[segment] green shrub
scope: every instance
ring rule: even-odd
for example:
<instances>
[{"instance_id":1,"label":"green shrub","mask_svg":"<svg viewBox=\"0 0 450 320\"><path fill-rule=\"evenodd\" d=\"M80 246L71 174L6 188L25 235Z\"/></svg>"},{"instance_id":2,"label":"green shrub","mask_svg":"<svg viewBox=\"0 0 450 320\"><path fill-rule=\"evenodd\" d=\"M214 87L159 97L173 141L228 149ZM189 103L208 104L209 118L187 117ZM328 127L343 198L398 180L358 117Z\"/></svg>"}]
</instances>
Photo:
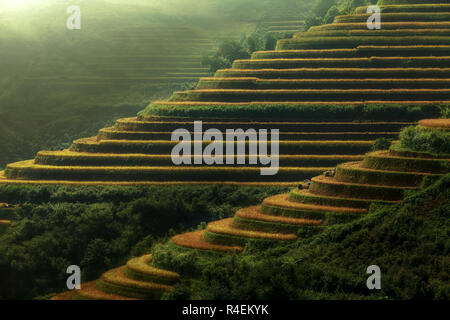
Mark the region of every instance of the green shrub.
<instances>
[{"instance_id":1,"label":"green shrub","mask_svg":"<svg viewBox=\"0 0 450 320\"><path fill-rule=\"evenodd\" d=\"M233 61L237 59L246 59L250 57L249 53L243 46L240 42L231 40L226 40L219 45L217 52L203 56L202 61L202 65L206 67L207 65L210 69L210 72L213 73L219 69L227 68L231 67Z\"/></svg>"},{"instance_id":2,"label":"green shrub","mask_svg":"<svg viewBox=\"0 0 450 320\"><path fill-rule=\"evenodd\" d=\"M416 121L423 118L432 117L439 114L438 106L389 104L335 105L331 104L327 105L314 104L314 102L301 104L260 104L252 103L235 105L217 104L208 105L205 101L205 105L188 105L151 104L143 111L139 113L140 117L153 116L204 118L214 118L233 119L246 118L255 120L260 119L278 120L286 119L302 121L339 121L370 120L378 120L395 121L399 119L403 121Z\"/></svg>"},{"instance_id":3,"label":"green shrub","mask_svg":"<svg viewBox=\"0 0 450 320\"><path fill-rule=\"evenodd\" d=\"M411 126L403 129L400 134L400 145L401 147L415 151L434 153L438 154L441 153L450 154L450 133L447 131L433 129L427 128L415 127Z\"/></svg>"},{"instance_id":4,"label":"green shrub","mask_svg":"<svg viewBox=\"0 0 450 320\"><path fill-rule=\"evenodd\" d=\"M385 150L389 149L390 145L391 146L393 139L385 138L377 138L371 149L372 151Z\"/></svg>"}]
</instances>

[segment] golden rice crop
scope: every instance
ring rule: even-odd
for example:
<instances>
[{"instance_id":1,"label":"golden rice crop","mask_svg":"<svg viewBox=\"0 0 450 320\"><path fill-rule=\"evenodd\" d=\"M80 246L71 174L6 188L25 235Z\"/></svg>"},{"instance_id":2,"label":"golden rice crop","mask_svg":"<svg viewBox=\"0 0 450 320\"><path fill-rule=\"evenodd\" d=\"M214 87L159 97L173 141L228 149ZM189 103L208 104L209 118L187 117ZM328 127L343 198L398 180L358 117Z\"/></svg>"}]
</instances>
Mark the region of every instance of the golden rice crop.
<instances>
[{"instance_id":1,"label":"golden rice crop","mask_svg":"<svg viewBox=\"0 0 450 320\"><path fill-rule=\"evenodd\" d=\"M205 250L224 251L242 251L244 248L237 246L228 246L212 244L208 242L202 240L204 230L180 234L175 236L171 238L172 243L179 246L184 247L195 249Z\"/></svg>"},{"instance_id":2,"label":"golden rice crop","mask_svg":"<svg viewBox=\"0 0 450 320\"><path fill-rule=\"evenodd\" d=\"M237 211L236 215L241 218L246 219L250 219L261 221L276 223L290 224L297 225L320 225L322 221L318 220L298 218L285 217L281 216L274 216L260 213L260 207L258 206L251 207L245 208Z\"/></svg>"},{"instance_id":3,"label":"golden rice crop","mask_svg":"<svg viewBox=\"0 0 450 320\"><path fill-rule=\"evenodd\" d=\"M232 227L233 218L228 218L221 220L212 222L208 224L207 230L214 233L227 234L233 236L243 237L250 238L260 238L274 240L289 241L293 241L297 239L296 235L292 234L272 233L252 231L239 229Z\"/></svg>"},{"instance_id":4,"label":"golden rice crop","mask_svg":"<svg viewBox=\"0 0 450 320\"><path fill-rule=\"evenodd\" d=\"M263 204L274 207L281 207L291 209L303 210L314 211L330 212L349 213L365 214L368 211L366 209L347 207L339 207L322 205L308 204L303 203L290 200L289 194L282 194L274 196L264 199Z\"/></svg>"},{"instance_id":5,"label":"golden rice crop","mask_svg":"<svg viewBox=\"0 0 450 320\"><path fill-rule=\"evenodd\" d=\"M139 281L133 279L127 278L124 274L125 266L124 266L108 271L102 275L101 279L107 282L117 285L126 287L137 288L147 290L169 291L173 290L171 286L149 282Z\"/></svg>"},{"instance_id":6,"label":"golden rice crop","mask_svg":"<svg viewBox=\"0 0 450 320\"><path fill-rule=\"evenodd\" d=\"M438 128L442 128L449 129L450 127L450 119L424 119L419 121L419 125L426 127Z\"/></svg>"},{"instance_id":7,"label":"golden rice crop","mask_svg":"<svg viewBox=\"0 0 450 320\"><path fill-rule=\"evenodd\" d=\"M141 273L152 275L158 277L171 279L175 280L180 278L178 273L156 268L149 265L152 255L151 254L147 255L132 259L127 262L126 267L134 271Z\"/></svg>"}]
</instances>

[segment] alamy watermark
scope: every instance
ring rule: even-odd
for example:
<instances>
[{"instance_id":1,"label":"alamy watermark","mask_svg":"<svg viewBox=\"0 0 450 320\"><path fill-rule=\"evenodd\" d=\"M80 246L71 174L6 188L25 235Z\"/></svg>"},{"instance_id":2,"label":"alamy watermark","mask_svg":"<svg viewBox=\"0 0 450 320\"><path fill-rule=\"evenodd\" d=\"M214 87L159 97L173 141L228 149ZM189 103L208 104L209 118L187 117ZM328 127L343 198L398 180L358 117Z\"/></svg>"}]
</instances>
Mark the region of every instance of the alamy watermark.
<instances>
[{"instance_id":1,"label":"alamy watermark","mask_svg":"<svg viewBox=\"0 0 450 320\"><path fill-rule=\"evenodd\" d=\"M69 290L72 290L77 289L77 290L81 289L81 270L79 266L75 265L72 265L67 268L66 273L70 275L66 281L66 285Z\"/></svg>"},{"instance_id":2,"label":"alamy watermark","mask_svg":"<svg viewBox=\"0 0 450 320\"><path fill-rule=\"evenodd\" d=\"M66 23L67 29L72 30L80 30L81 28L81 9L80 7L75 5L71 5L66 9L67 14L71 14L68 18Z\"/></svg>"},{"instance_id":3,"label":"alamy watermark","mask_svg":"<svg viewBox=\"0 0 450 320\"><path fill-rule=\"evenodd\" d=\"M381 10L379 6L373 5L375 6L369 6L367 9L367 14L371 14L367 21L367 27L369 30L373 30L377 29L377 30L381 29Z\"/></svg>"},{"instance_id":4,"label":"alamy watermark","mask_svg":"<svg viewBox=\"0 0 450 320\"><path fill-rule=\"evenodd\" d=\"M179 128L172 132L171 140L180 142L174 146L171 152L171 158L174 165L232 165L236 164L241 165L246 164L247 160L250 165L260 164L267 167L261 167L260 171L261 175L274 175L278 173L279 167L279 129L271 129L269 138L267 129L261 129L257 131L251 128L245 131L242 129L226 129L225 136L220 130L213 128L207 130L203 133L203 125L202 121L194 121L194 127L193 138L187 129ZM268 155L268 150L270 146L270 155Z\"/></svg>"},{"instance_id":5,"label":"alamy watermark","mask_svg":"<svg viewBox=\"0 0 450 320\"><path fill-rule=\"evenodd\" d=\"M367 274L371 274L368 278L366 282L366 285L369 290L373 290L375 289L380 290L381 288L381 271L379 266L375 265L372 265L367 268L366 272Z\"/></svg>"}]
</instances>

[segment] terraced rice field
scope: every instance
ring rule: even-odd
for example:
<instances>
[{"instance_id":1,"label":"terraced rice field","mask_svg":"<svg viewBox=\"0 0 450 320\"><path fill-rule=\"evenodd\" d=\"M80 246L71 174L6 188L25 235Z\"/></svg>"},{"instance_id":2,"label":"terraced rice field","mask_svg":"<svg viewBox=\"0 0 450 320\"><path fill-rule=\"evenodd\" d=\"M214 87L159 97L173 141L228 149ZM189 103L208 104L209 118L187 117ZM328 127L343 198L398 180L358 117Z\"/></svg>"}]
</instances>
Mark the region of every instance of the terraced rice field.
<instances>
[{"instance_id":1,"label":"terraced rice field","mask_svg":"<svg viewBox=\"0 0 450 320\"><path fill-rule=\"evenodd\" d=\"M305 232L318 232L330 225L351 221L365 215L371 204L396 204L404 198L404 192L419 189L425 177L435 179L450 171L450 159L439 157L422 158L418 156L408 156L400 157L391 151L395 149L391 146L391 150L371 152L366 155L363 161L339 164L336 171L332 176L328 172L313 178L311 186L307 188L303 185L287 194L282 194L266 198L261 205L239 209L233 218L228 218L208 223L206 229L177 235L170 240L169 247L173 250L196 250L200 253L238 253L244 250L246 244L250 241L264 242L271 241L289 242L294 241ZM80 299L120 299L130 298L153 299L161 297L163 292L168 292L179 279L180 275L173 272L156 268L158 262L152 261L151 254L128 261L126 266L108 271L97 281L85 284L82 290L71 293L63 293L54 297L55 300ZM422 120L422 124L432 124L429 130L448 129L450 119Z\"/></svg>"},{"instance_id":2,"label":"terraced rice field","mask_svg":"<svg viewBox=\"0 0 450 320\"><path fill-rule=\"evenodd\" d=\"M101 129L96 137L77 139L69 150L40 152L34 160L9 165L0 177L0 183L125 184L223 183L250 184L255 183L292 184L348 161L360 161L377 138L395 139L401 129L423 118L435 118L450 102L450 12L448 4L412 2L394 4L386 0L382 5L384 26L379 30L367 30L365 7L358 8L354 14L336 17L334 23L313 27L304 33L297 18L283 21L266 21L265 27L275 32L298 29L292 38L279 40L276 50L254 52L250 59L236 60L231 68L217 71L215 75L202 77L195 89L175 93L166 101L155 101L135 118L119 119L113 127ZM210 34L193 26L186 28L159 28L161 34L150 32L152 25L128 27L113 35L124 44L116 53L121 62L111 55L101 55L91 65L104 79L102 87L114 83L134 83L142 80L198 76L202 73L197 59L210 42ZM250 154L244 157L246 163L233 166L213 165L174 166L171 162L170 153L176 142L171 141L171 132L184 127L192 134L194 120L203 120L203 132L209 129L280 129L280 169L276 177L258 177L259 165L250 164ZM409 175L393 172L375 180L378 184L377 193L366 193L369 200L390 191L379 186L388 179L416 185L423 175ZM345 184L336 186L325 179L318 180L315 186L332 195L341 189L348 193L366 190L346 178ZM390 155L398 157L381 160L378 153L363 160L377 168L383 163L399 166L402 157L421 153L393 149ZM310 204L322 201L321 197L304 191L291 194L291 198L301 198ZM338 169L339 176L351 176L353 167L348 166ZM368 202L349 199L338 203L356 203L363 209ZM407 163L418 170L426 162L416 160ZM365 168L363 177L376 176L378 172ZM436 175L444 168L433 162ZM166 68L178 68L174 72L162 73ZM391 202L401 197L393 192ZM153 41L160 41L161 48L152 45ZM155 59L160 59L159 65L152 65ZM83 79L72 79L75 84ZM140 45L133 44L137 38Z\"/></svg>"},{"instance_id":3,"label":"terraced rice field","mask_svg":"<svg viewBox=\"0 0 450 320\"><path fill-rule=\"evenodd\" d=\"M110 28L102 28L99 35L103 42L95 48L90 47L85 50L80 50L79 59L83 59L83 68L73 68L57 61L41 62L33 65L29 76L26 80L32 85L37 84L41 87L48 87L76 91L80 89L82 93L97 95L102 92L109 91L120 91L141 85L150 84L197 82L200 77L209 75L209 69L201 65L202 55L215 49L219 31L222 38L235 38L234 30L220 21L207 30L202 26L203 21L178 21L167 17L167 21L154 21L137 23L133 26L118 24ZM255 26L243 25L244 30Z\"/></svg>"},{"instance_id":4,"label":"terraced rice field","mask_svg":"<svg viewBox=\"0 0 450 320\"><path fill-rule=\"evenodd\" d=\"M287 34L293 34L299 31L304 29L304 20L299 20L296 18L291 18L293 19L285 18L287 19L279 20L263 21L262 24L264 28L267 33L286 35Z\"/></svg>"}]
</instances>

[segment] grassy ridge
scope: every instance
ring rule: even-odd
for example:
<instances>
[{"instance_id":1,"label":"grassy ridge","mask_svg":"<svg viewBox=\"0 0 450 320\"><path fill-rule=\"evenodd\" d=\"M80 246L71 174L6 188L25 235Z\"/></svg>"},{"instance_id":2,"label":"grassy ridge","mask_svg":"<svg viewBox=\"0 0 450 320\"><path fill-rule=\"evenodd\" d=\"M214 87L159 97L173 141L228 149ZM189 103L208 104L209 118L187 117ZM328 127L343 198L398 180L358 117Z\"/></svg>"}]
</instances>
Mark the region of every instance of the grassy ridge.
<instances>
[{"instance_id":1,"label":"grassy ridge","mask_svg":"<svg viewBox=\"0 0 450 320\"><path fill-rule=\"evenodd\" d=\"M348 197L338 197L327 195L320 195L312 193L306 190L292 190L289 195L289 200L296 201L307 204L343 207L348 207L366 209L370 206L371 203L388 204L395 204L397 201L383 201L372 199L371 200Z\"/></svg>"},{"instance_id":2,"label":"grassy ridge","mask_svg":"<svg viewBox=\"0 0 450 320\"><path fill-rule=\"evenodd\" d=\"M450 28L450 22L443 21L437 22L422 22L410 21L408 22L383 22L383 29L390 29L388 30L397 29L399 30L404 29L433 29ZM339 23L325 24L316 26L312 26L309 30L311 31L332 30L345 30L354 29L352 30L360 29L367 30L367 21L361 22Z\"/></svg>"},{"instance_id":3,"label":"grassy ridge","mask_svg":"<svg viewBox=\"0 0 450 320\"><path fill-rule=\"evenodd\" d=\"M362 36L358 37L305 37L297 39L282 39L277 42L276 50L316 49L321 49L354 48L361 45L393 46L398 45L406 46L404 45L450 45L450 37L440 36L416 36L402 37L394 36L390 37L382 36Z\"/></svg>"},{"instance_id":4,"label":"grassy ridge","mask_svg":"<svg viewBox=\"0 0 450 320\"><path fill-rule=\"evenodd\" d=\"M338 181L327 177L320 176L312 178L313 183L310 188L311 193L322 196L324 195L336 197L356 197L360 199L382 200L393 201L403 200L405 193L406 190L416 190L415 188L394 186L396 187L381 185L372 185Z\"/></svg>"},{"instance_id":5,"label":"grassy ridge","mask_svg":"<svg viewBox=\"0 0 450 320\"><path fill-rule=\"evenodd\" d=\"M384 68L395 67L399 68L404 67L419 68L442 67L440 68L450 67L450 57L372 57L368 58L315 58L303 59L299 58L287 59L271 59L259 60L255 59L247 60L235 60L232 67L234 69L281 69L310 68L314 67L321 68L343 68L347 67L354 68L372 68L377 67Z\"/></svg>"},{"instance_id":6,"label":"grassy ridge","mask_svg":"<svg viewBox=\"0 0 450 320\"><path fill-rule=\"evenodd\" d=\"M359 78L363 77L368 78L439 78L448 79L449 68L301 68L297 69L262 69L258 70L246 69L230 69L218 70L215 76L219 78L226 77L255 77L269 79L290 79L313 78L341 79L344 78Z\"/></svg>"},{"instance_id":7,"label":"grassy ridge","mask_svg":"<svg viewBox=\"0 0 450 320\"><path fill-rule=\"evenodd\" d=\"M292 50L262 51L254 52L251 57L253 59L272 59L295 58L346 58L380 56L386 56L390 57L401 56L447 56L450 49L450 46L428 46L424 45L406 46L374 46L369 45L365 46L358 46L357 48L345 49L314 49Z\"/></svg>"},{"instance_id":8,"label":"grassy ridge","mask_svg":"<svg viewBox=\"0 0 450 320\"><path fill-rule=\"evenodd\" d=\"M35 164L58 166L168 166L173 165L170 155L154 155L132 154L107 154L85 153L63 152L44 152L39 152L35 160ZM280 155L280 166L311 166L332 167L341 162L348 161L362 160L363 156L355 155ZM247 164L249 156L247 154L245 157ZM192 163L194 163L194 157L191 158ZM246 166L244 165L236 165L237 166Z\"/></svg>"},{"instance_id":9,"label":"grassy ridge","mask_svg":"<svg viewBox=\"0 0 450 320\"><path fill-rule=\"evenodd\" d=\"M258 89L262 90L273 89L360 89L398 89L402 88L433 89L444 88L450 86L450 79L359 79L269 79L247 78L201 78L196 89Z\"/></svg>"},{"instance_id":10,"label":"grassy ridge","mask_svg":"<svg viewBox=\"0 0 450 320\"><path fill-rule=\"evenodd\" d=\"M129 140L104 140L97 142L93 142L89 138L76 140L72 146L71 151L82 152L120 153L164 154L171 154L173 148L180 143L192 148L194 142L189 143L174 141ZM337 140L303 141L279 141L279 150L280 154L298 155L299 154L336 154L357 155L366 152L372 146L373 142L369 140L351 141ZM213 141L203 141L201 146L205 147ZM249 141L246 140L245 145L248 151ZM243 142L234 141L234 146ZM268 141L268 149L270 146L271 141Z\"/></svg>"},{"instance_id":11,"label":"grassy ridge","mask_svg":"<svg viewBox=\"0 0 450 320\"><path fill-rule=\"evenodd\" d=\"M126 181L130 182L149 181L171 181L175 182L180 181L195 181L203 183L209 180L213 177L217 181L231 181L240 182L244 181L261 182L273 180L273 177L261 176L259 167L176 167L173 166L165 167L72 167L68 166L64 167L46 166L27 164L10 164L5 171L6 178L11 179L24 180L39 180L102 181ZM291 181L293 182L311 177L330 168L305 167L285 167L280 168L275 180Z\"/></svg>"},{"instance_id":12,"label":"grassy ridge","mask_svg":"<svg viewBox=\"0 0 450 320\"><path fill-rule=\"evenodd\" d=\"M234 102L252 102L261 101L265 102L276 101L292 101L297 102L300 100L304 102L325 101L362 101L369 101L373 100L384 101L404 101L408 99L420 101L450 101L450 89L392 89L388 90L376 89L348 89L344 90L340 89L289 89L267 90L226 89L207 89L176 92L168 101L211 101Z\"/></svg>"},{"instance_id":13,"label":"grassy ridge","mask_svg":"<svg viewBox=\"0 0 450 320\"><path fill-rule=\"evenodd\" d=\"M383 21L388 22L406 22L410 21L415 22L427 22L450 21L450 12L424 12L426 13L418 12L413 12L411 13L383 13ZM335 17L334 23L340 24L338 23L360 22L366 22L370 14L355 14L353 15L343 15Z\"/></svg>"},{"instance_id":14,"label":"grassy ridge","mask_svg":"<svg viewBox=\"0 0 450 320\"><path fill-rule=\"evenodd\" d=\"M374 169L370 167L367 167L368 162L354 162L352 163L346 163L338 166L336 172L336 179L340 181L363 184L395 186L414 186L421 187L424 177L433 178L440 176L437 174L432 174L421 172L404 172L397 168L393 170L387 171Z\"/></svg>"},{"instance_id":15,"label":"grassy ridge","mask_svg":"<svg viewBox=\"0 0 450 320\"><path fill-rule=\"evenodd\" d=\"M434 173L438 174L447 172L450 168L448 160L440 159L431 159L416 157L412 158L400 157L392 155L390 152L382 151L377 151L366 155L363 161L363 166L369 168L384 170L399 170L409 172L419 172Z\"/></svg>"},{"instance_id":16,"label":"grassy ridge","mask_svg":"<svg viewBox=\"0 0 450 320\"><path fill-rule=\"evenodd\" d=\"M296 33L293 38L296 39L303 39L306 37L359 37L372 36L376 37L403 36L407 37L412 36L448 36L450 32L450 28L426 28L422 29L416 28L418 29L400 29L386 30L382 29L378 30L361 30L357 29L337 30L322 30L303 32Z\"/></svg>"},{"instance_id":17,"label":"grassy ridge","mask_svg":"<svg viewBox=\"0 0 450 320\"><path fill-rule=\"evenodd\" d=\"M330 102L329 105L324 104L304 103L300 104L278 103L272 103L259 104L255 103L231 105L216 103L209 104L205 102L193 104L172 104L168 102L151 104L144 110L138 114L142 118L156 116L198 118L210 118L237 119L241 118L253 119L288 120L293 121L297 120L308 121L328 121L383 120L402 119L405 121L417 120L426 117L439 115L440 111L436 104L424 103L423 105L411 103L399 104L392 102L388 104L354 103L336 103Z\"/></svg>"}]
</instances>

